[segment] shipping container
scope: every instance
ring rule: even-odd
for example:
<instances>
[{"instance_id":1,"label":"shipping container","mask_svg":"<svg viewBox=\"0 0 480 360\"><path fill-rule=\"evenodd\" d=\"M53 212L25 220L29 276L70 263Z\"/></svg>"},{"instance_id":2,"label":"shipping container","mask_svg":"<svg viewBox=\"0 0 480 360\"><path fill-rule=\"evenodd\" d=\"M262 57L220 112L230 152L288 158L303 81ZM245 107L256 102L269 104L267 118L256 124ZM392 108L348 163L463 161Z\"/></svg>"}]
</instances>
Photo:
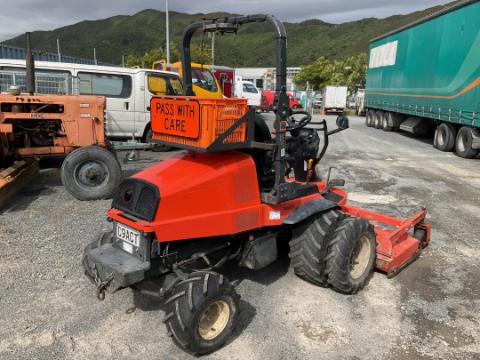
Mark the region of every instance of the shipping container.
<instances>
[{"instance_id":1,"label":"shipping container","mask_svg":"<svg viewBox=\"0 0 480 360\"><path fill-rule=\"evenodd\" d=\"M480 1L464 0L447 7L438 12L406 26L374 39L370 42L365 104L367 111L366 125L390 131L398 128L416 134L427 134L435 130L434 146L443 151L455 150L458 155L467 158L477 157L480 150Z\"/></svg>"}]
</instances>

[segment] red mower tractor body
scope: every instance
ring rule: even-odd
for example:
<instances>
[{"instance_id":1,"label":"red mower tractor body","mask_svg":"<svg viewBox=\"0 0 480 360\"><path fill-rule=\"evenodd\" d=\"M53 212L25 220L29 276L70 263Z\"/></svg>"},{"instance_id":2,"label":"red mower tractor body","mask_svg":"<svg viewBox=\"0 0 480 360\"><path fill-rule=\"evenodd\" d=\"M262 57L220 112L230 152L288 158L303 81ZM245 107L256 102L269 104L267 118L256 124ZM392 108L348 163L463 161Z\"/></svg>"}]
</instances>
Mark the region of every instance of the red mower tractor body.
<instances>
[{"instance_id":1,"label":"red mower tractor body","mask_svg":"<svg viewBox=\"0 0 480 360\"><path fill-rule=\"evenodd\" d=\"M113 231L105 233L85 249L83 263L86 273L96 284L98 298L103 299L106 290L112 291L155 277L160 283L160 296L164 301L166 313L164 321L175 342L183 349L196 354L210 353L221 347L232 333L240 304L234 288L220 272L228 262L253 270L265 268L279 258L280 243L288 242L290 265L299 277L314 284L331 288L344 294L355 294L367 284L375 268L392 277L417 257L430 240L430 227L425 221L425 209L421 210L411 218L400 220L348 205L346 192L341 188L346 182L341 179L330 179L330 169L325 180L320 179L319 163L327 149L330 136L348 128L348 118L337 118L337 129L328 131L326 121L314 122L310 113L291 109L286 88L286 33L282 23L270 15L252 15L209 20L190 25L184 32L182 42L184 96L153 98L151 104L153 141L189 151L148 168L123 181L119 187L107 216L113 223ZM190 42L195 31L236 33L240 25L254 22L268 22L275 27L277 47L277 81L274 138L265 121L241 99L207 99L195 96L191 75Z\"/></svg>"},{"instance_id":2,"label":"red mower tractor body","mask_svg":"<svg viewBox=\"0 0 480 360\"><path fill-rule=\"evenodd\" d=\"M123 207L117 199L117 206L108 211L108 215L112 220L122 223L143 234L151 234L159 243L198 238L231 236L255 231L264 228L296 224L310 215L304 208L316 202L325 210L337 207L346 214L368 220L374 225L377 242L377 253L376 268L392 277L417 257L430 240L430 225L424 222L426 213L423 209L410 218L402 220L347 205L347 193L342 189L334 188L322 195L326 186L326 182L316 182L318 193L274 205L261 202L255 165L250 155L240 152L220 152L209 154L191 153L180 155L157 164L136 174L132 178L152 185L159 190L159 203L151 221L129 219L135 208L142 205L135 202L136 194L130 194L130 200L123 202ZM413 237L414 232L425 231L425 236L420 239Z\"/></svg>"}]
</instances>

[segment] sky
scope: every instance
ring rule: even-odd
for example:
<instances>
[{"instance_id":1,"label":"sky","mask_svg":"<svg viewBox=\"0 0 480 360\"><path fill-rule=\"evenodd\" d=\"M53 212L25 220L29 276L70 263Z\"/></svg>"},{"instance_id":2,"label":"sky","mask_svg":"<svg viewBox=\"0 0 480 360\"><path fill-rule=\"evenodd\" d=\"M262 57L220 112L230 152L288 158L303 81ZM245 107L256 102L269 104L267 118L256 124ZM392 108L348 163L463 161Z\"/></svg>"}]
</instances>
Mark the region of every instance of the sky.
<instances>
[{"instance_id":1,"label":"sky","mask_svg":"<svg viewBox=\"0 0 480 360\"><path fill-rule=\"evenodd\" d=\"M303 20L316 18L331 23L340 23L370 17L382 18L398 14L405 14L437 5L446 4L448 0L325 0L169 0L169 6L170 10L189 13L205 13L217 11L231 12L241 14L266 13L272 14L285 21L298 22ZM165 10L165 0L0 0L0 41L6 40L27 31L46 30L51 30L85 20L93 20L105 18L116 15L132 15L145 9Z\"/></svg>"}]
</instances>

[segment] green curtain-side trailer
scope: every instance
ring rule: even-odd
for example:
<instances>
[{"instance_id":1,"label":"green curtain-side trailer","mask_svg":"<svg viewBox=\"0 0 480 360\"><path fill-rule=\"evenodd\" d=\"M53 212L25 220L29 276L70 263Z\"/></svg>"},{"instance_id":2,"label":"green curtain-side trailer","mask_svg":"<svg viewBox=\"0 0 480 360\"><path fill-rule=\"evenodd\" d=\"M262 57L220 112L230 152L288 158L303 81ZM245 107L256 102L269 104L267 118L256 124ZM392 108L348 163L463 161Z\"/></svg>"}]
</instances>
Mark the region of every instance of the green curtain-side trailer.
<instances>
[{"instance_id":1,"label":"green curtain-side trailer","mask_svg":"<svg viewBox=\"0 0 480 360\"><path fill-rule=\"evenodd\" d=\"M463 156L461 149L456 149L458 155L465 157L475 157L480 149L480 74L480 1L464 0L439 12L399 29L374 39L370 42L365 105L370 111L367 115L367 125L385 128L389 130L407 122L413 126L422 120L429 119L430 126L435 125L442 133L435 136L435 146L441 150L450 151L454 149L459 135L468 136L461 139L460 147L473 147L467 156ZM466 125L469 129L460 131ZM439 138L442 144L436 144ZM443 123L441 130L437 127ZM375 124L375 117L379 118Z\"/></svg>"}]
</instances>

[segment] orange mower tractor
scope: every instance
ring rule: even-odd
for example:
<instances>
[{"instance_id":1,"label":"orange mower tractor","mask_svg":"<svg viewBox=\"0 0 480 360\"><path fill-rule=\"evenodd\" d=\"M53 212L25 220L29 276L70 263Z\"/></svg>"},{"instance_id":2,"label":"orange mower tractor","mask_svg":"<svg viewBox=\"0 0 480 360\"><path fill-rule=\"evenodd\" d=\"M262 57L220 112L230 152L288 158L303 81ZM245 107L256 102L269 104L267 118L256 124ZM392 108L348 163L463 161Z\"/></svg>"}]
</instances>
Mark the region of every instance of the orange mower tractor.
<instances>
[{"instance_id":1,"label":"orange mower tractor","mask_svg":"<svg viewBox=\"0 0 480 360\"><path fill-rule=\"evenodd\" d=\"M289 241L291 265L298 276L311 283L347 294L354 294L366 285L375 268L391 277L417 258L430 239L430 225L424 222L426 214L424 208L409 219L401 220L347 205L347 194L342 188L344 180L330 178L330 170L326 180L321 180L318 163L325 153L329 143L329 136L348 128L348 118L338 117L336 130L328 130L326 121L313 122L310 113L290 110L286 88L286 34L283 24L274 17L267 15L253 15L207 20L190 25L184 32L182 44L182 62L184 78L184 96L153 98L151 104L153 140L159 143L189 150L138 173L122 182L107 215L113 226L112 231L102 234L85 249L83 263L86 273L96 286L98 299L104 299L106 290L112 292L154 277L160 286L159 294L166 312L164 322L175 343L186 351L199 355L212 352L221 347L231 335L239 314L239 298L235 289L221 273L222 267L230 262L252 270L263 269L276 260L281 242ZM241 24L267 22L274 26L277 49L276 58L276 89L278 100L273 138L267 125L243 99L208 99L195 96L192 89L190 43L195 31L226 33L235 33Z\"/></svg>"}]
</instances>

